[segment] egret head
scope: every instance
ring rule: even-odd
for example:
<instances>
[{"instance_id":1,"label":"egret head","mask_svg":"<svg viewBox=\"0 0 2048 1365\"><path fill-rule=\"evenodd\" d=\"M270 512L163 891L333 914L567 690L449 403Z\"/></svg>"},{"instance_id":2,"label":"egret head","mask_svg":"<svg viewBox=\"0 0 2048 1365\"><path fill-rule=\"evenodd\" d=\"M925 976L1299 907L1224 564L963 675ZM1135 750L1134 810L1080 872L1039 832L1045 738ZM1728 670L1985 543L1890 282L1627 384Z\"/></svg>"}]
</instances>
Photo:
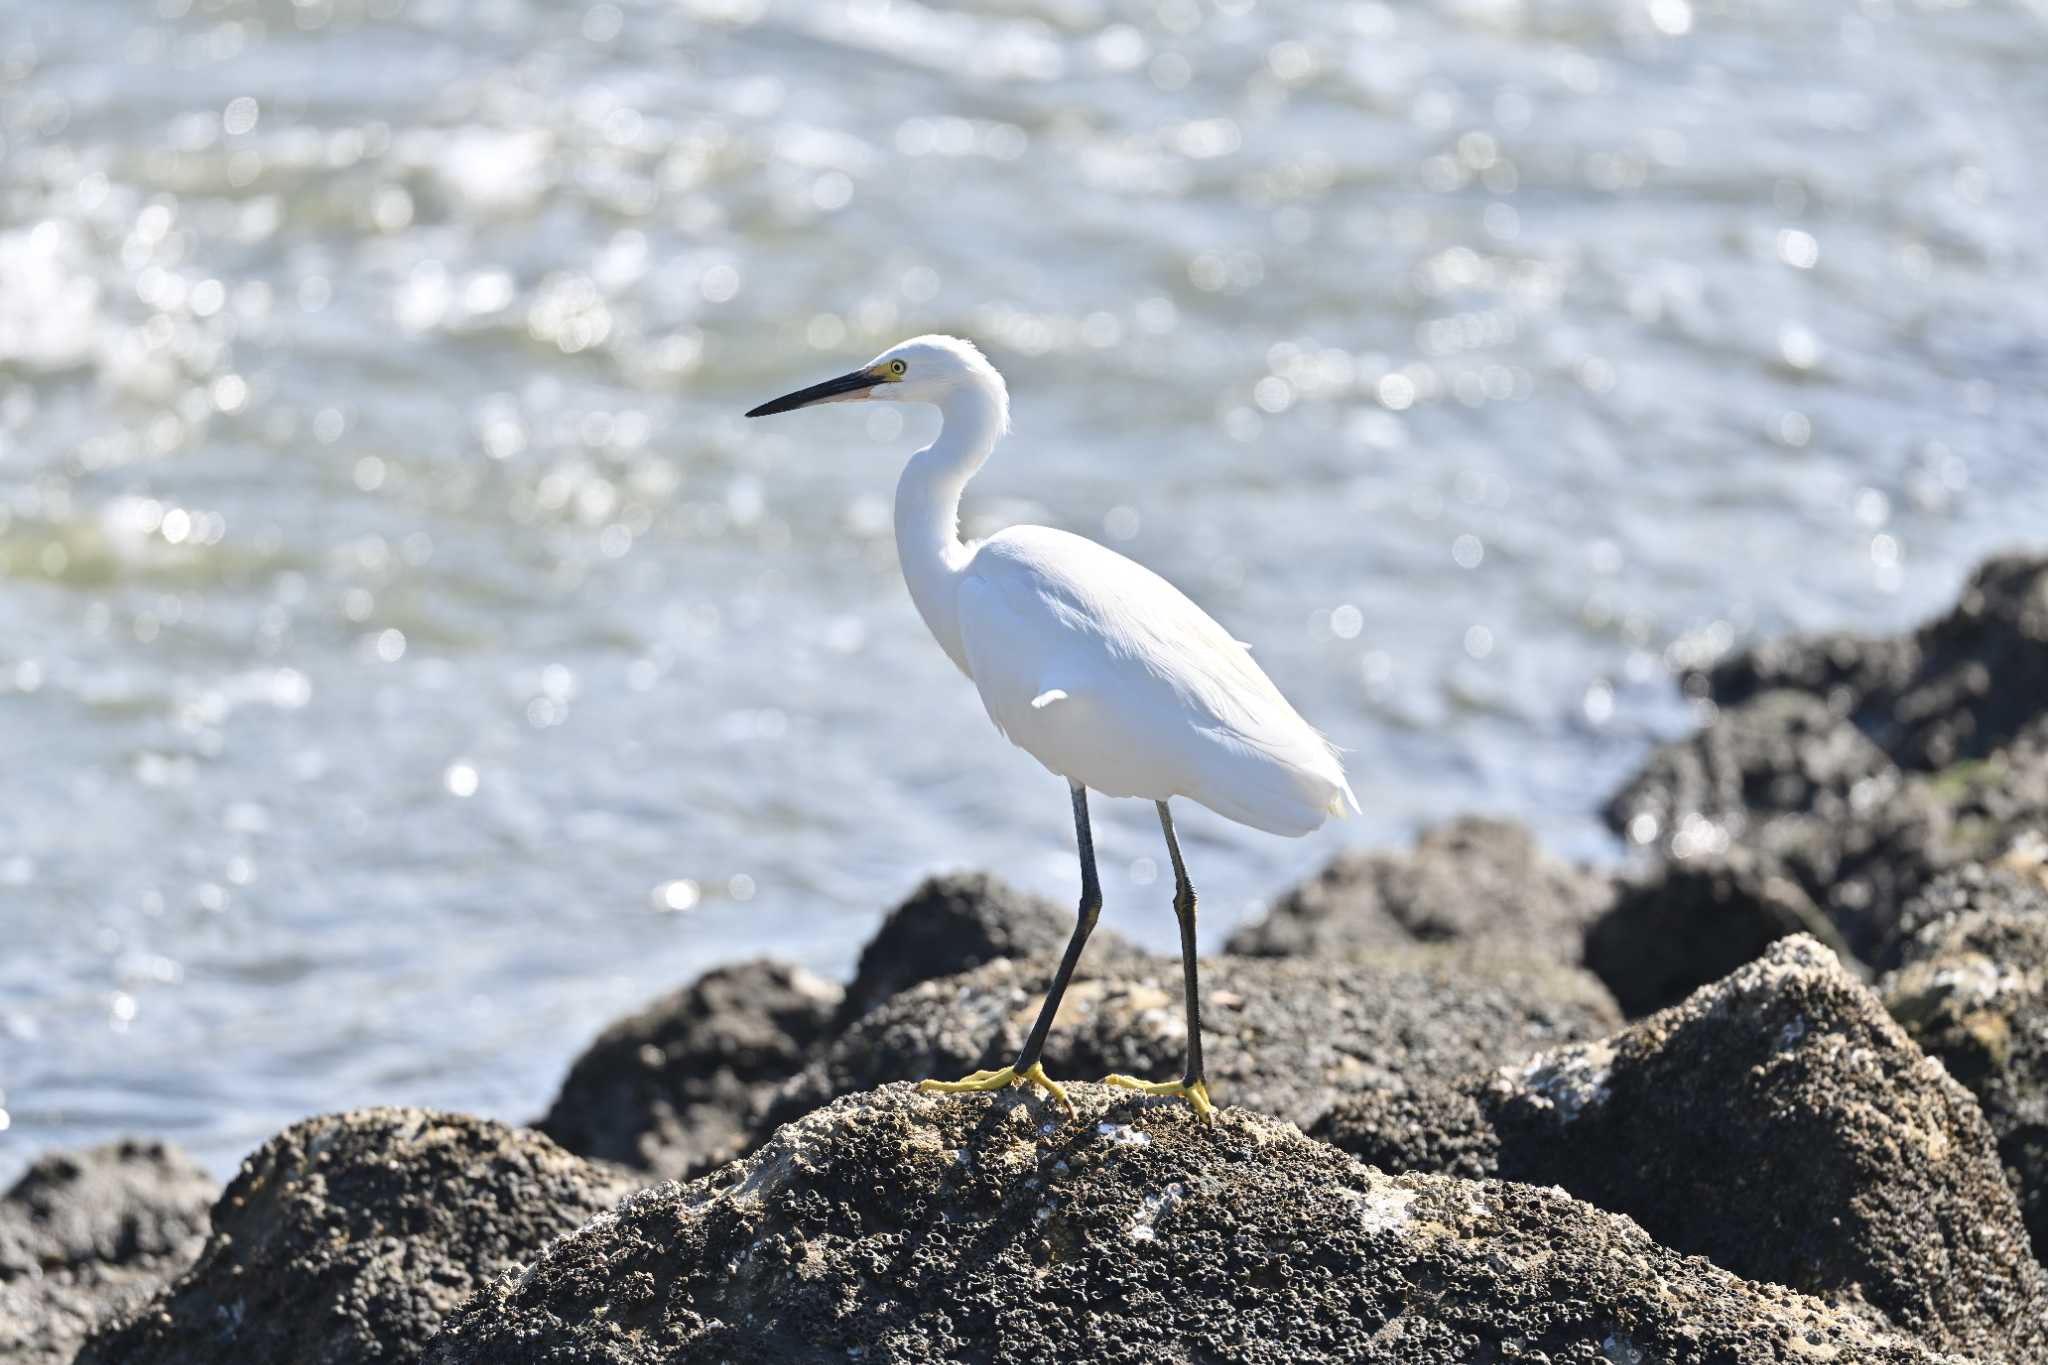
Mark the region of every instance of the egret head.
<instances>
[{"instance_id":1,"label":"egret head","mask_svg":"<svg viewBox=\"0 0 2048 1365\"><path fill-rule=\"evenodd\" d=\"M926 403L943 406L956 392L971 389L995 402L1001 426L1007 427L1008 394L1002 377L971 342L949 336L925 335L899 343L859 369L770 401L747 412L748 417L771 415L823 403L876 400Z\"/></svg>"}]
</instances>

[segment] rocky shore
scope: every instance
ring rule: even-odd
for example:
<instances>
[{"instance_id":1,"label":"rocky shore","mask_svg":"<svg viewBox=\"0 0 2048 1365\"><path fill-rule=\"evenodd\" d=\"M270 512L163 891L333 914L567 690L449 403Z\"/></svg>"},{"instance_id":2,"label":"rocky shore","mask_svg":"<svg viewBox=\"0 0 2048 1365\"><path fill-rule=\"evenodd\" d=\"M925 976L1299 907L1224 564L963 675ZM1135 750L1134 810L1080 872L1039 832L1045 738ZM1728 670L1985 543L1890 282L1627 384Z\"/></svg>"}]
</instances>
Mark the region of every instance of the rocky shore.
<instances>
[{"instance_id":1,"label":"rocky shore","mask_svg":"<svg viewBox=\"0 0 2048 1365\"><path fill-rule=\"evenodd\" d=\"M308 1118L253 1153L224 1190L161 1143L49 1154L0 1200L0 1359L34 1365L247 1361L423 1363L762 1361L2048 1362L2048 559L2008 556L1981 566L1951 610L1902 638L1829 635L1772 642L1681 680L1702 718L1697 732L1656 749L1604 809L1631 858L1619 871L1567 866L1510 823L1469 818L1425 833L1410 851L1346 853L1204 962L1210 1080L1224 1112L1206 1125L1181 1105L1078 1083L1072 1119L1033 1093L923 1097L906 1080L1000 1063L1022 1040L1071 914L979 874L934 878L888 915L844 986L772 960L725 966L622 1019L594 1040L531 1128L404 1108ZM1099 935L1045 1051L1054 1076L1172 1072L1183 1045L1178 965Z\"/></svg>"}]
</instances>

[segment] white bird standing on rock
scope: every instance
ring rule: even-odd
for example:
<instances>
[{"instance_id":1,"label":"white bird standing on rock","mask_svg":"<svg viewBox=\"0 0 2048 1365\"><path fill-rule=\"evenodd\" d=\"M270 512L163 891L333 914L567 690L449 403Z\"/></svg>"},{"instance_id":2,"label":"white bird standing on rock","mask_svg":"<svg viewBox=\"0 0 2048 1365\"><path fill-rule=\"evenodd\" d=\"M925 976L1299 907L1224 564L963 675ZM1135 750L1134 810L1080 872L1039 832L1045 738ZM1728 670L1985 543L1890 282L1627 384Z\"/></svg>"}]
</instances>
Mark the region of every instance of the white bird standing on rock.
<instances>
[{"instance_id":1,"label":"white bird standing on rock","mask_svg":"<svg viewBox=\"0 0 2048 1365\"><path fill-rule=\"evenodd\" d=\"M1333 747L1297 713L1237 640L1178 589L1134 561L1079 536L1046 527L1014 526L978 543L963 543L957 530L961 493L1008 428L1008 394L1000 374L970 342L931 334L900 343L860 369L757 406L750 419L823 403L877 400L934 404L944 417L937 439L911 458L896 488L895 529L902 571L916 607L941 646L972 682L998 730L1070 784L1083 882L1077 924L1035 1024L1015 1064L948 1082L925 1080L920 1089L952 1092L1036 1084L1073 1112L1062 1087L1043 1072L1040 1052L1101 906L1087 802L1087 790L1155 802L1175 875L1188 1037L1183 1079L1154 1083L1112 1074L1104 1081L1152 1094L1183 1096L1204 1118L1213 1113L1202 1064L1195 931L1196 898L1176 839L1168 801L1183 796L1237 822L1295 838L1358 806Z\"/></svg>"}]
</instances>

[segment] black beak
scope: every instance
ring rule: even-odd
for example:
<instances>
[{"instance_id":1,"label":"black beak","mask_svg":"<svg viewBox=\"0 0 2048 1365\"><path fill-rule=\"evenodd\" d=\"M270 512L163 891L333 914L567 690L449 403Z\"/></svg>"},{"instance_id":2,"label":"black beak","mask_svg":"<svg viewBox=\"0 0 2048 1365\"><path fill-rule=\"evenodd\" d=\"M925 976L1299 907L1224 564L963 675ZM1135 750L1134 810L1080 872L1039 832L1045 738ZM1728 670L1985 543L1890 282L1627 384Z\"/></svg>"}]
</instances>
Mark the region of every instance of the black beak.
<instances>
[{"instance_id":1,"label":"black beak","mask_svg":"<svg viewBox=\"0 0 2048 1365\"><path fill-rule=\"evenodd\" d=\"M753 408L745 414L748 418L779 414L870 389L882 381L868 370L858 370L782 396Z\"/></svg>"}]
</instances>

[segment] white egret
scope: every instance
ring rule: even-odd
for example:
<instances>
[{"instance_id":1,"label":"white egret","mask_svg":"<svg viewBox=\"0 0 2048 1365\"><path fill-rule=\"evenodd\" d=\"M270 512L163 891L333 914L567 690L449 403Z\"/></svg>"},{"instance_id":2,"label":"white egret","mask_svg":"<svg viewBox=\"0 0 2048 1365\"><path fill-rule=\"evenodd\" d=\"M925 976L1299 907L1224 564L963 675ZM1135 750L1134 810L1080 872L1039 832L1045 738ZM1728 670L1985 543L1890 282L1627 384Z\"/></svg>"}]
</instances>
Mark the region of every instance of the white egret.
<instances>
[{"instance_id":1,"label":"white egret","mask_svg":"<svg viewBox=\"0 0 2048 1365\"><path fill-rule=\"evenodd\" d=\"M901 568L914 603L939 644L974 684L996 728L1070 784L1082 880L1078 921L1035 1024L1015 1064L948 1082L925 1081L920 1088L954 1092L1034 1083L1072 1110L1061 1087L1045 1075L1040 1058L1050 1026L1101 908L1087 802L1088 791L1155 802L1175 876L1188 1039L1182 1080L1154 1083L1113 1075L1105 1081L1154 1094L1183 1096L1204 1117L1212 1112L1202 1061L1195 932L1196 897L1179 849L1168 802L1183 796L1237 822L1280 835L1301 836L1358 806L1334 749L1293 708L1238 641L1180 591L1144 567L1080 536L1039 526L1013 526L977 543L962 543L957 526L961 493L1008 428L1008 395L1003 379L972 343L930 334L897 345L855 371L760 405L746 415L756 418L822 403L882 400L938 406L944 422L934 442L911 457L897 487L894 521Z\"/></svg>"}]
</instances>

